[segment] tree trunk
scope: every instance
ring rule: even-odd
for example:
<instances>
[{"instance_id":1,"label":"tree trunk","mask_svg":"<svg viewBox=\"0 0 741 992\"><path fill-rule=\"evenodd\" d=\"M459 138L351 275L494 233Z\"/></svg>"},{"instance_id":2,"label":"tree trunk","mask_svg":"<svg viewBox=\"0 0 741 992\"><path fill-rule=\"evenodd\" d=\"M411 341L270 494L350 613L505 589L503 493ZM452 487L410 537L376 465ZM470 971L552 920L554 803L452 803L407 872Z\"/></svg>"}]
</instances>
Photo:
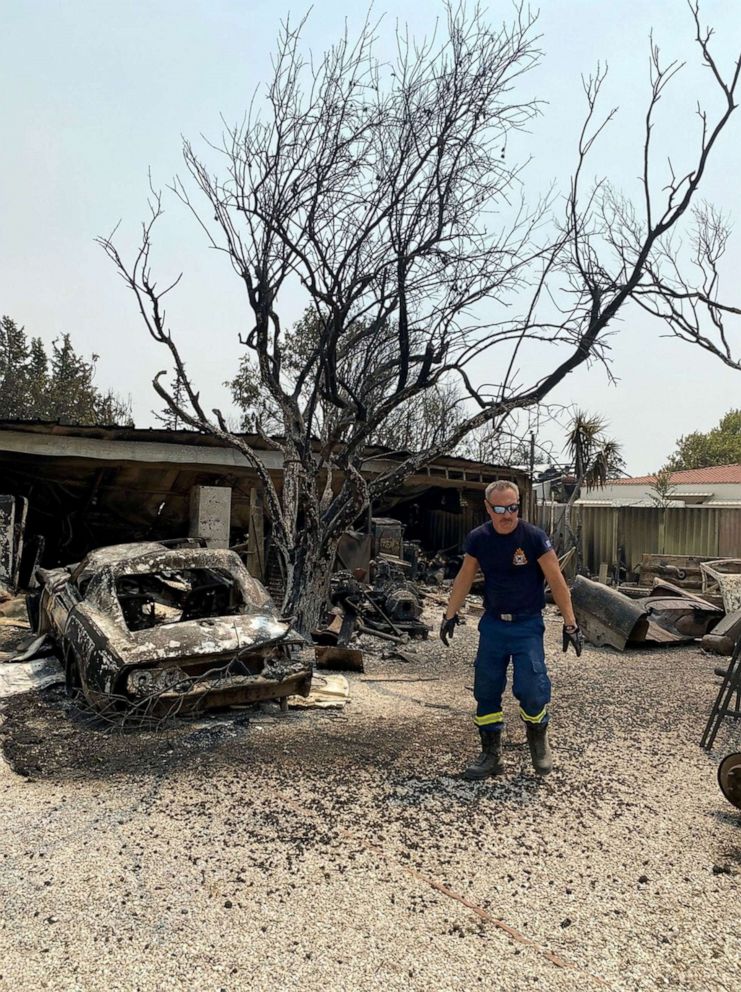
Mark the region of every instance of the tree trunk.
<instances>
[{"instance_id":1,"label":"tree trunk","mask_svg":"<svg viewBox=\"0 0 741 992\"><path fill-rule=\"evenodd\" d=\"M311 632L320 622L328 601L330 577L335 555L337 541L331 542L329 552L320 557L317 552L320 543L317 535L304 532L288 566L286 593L283 604L283 615L293 618L293 624L304 636L309 637Z\"/></svg>"},{"instance_id":2,"label":"tree trunk","mask_svg":"<svg viewBox=\"0 0 741 992\"><path fill-rule=\"evenodd\" d=\"M298 446L289 440L285 448L285 472L283 494L283 514L290 527L289 540L280 550L286 565L286 591L283 603L283 615L292 618L293 625L307 638L322 618L329 596L330 580L340 536L362 510L368 491L357 466L348 467L341 491L335 498L331 496L330 482L322 477L320 466L309 457L302 463ZM334 513L330 511L332 502L338 503Z\"/></svg>"}]
</instances>

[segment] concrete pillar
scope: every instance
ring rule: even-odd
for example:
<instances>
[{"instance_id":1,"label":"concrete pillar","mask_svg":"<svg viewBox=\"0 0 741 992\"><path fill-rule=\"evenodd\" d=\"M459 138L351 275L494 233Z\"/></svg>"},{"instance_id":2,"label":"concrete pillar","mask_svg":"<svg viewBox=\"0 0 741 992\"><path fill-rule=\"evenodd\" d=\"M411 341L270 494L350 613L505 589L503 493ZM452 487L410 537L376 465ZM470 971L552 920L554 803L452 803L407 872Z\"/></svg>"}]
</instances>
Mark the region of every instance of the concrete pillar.
<instances>
[{"instance_id":1,"label":"concrete pillar","mask_svg":"<svg viewBox=\"0 0 741 992\"><path fill-rule=\"evenodd\" d=\"M189 536L204 538L210 548L227 548L229 544L231 509L231 487L195 486L191 489L190 502L190 525Z\"/></svg>"}]
</instances>

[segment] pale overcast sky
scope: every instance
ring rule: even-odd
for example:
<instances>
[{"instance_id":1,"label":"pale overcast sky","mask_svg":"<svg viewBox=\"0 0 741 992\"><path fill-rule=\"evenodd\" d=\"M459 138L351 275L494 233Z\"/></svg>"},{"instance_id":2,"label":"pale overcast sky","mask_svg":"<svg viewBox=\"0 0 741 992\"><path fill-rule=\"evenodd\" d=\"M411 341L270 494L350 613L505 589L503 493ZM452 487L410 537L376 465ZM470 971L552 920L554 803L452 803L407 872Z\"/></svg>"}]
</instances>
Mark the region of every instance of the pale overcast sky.
<instances>
[{"instance_id":1,"label":"pale overcast sky","mask_svg":"<svg viewBox=\"0 0 741 992\"><path fill-rule=\"evenodd\" d=\"M0 11L0 136L0 309L46 341L69 330L79 351L100 355L98 383L132 397L137 426L152 425L151 409L160 405L150 386L152 375L166 363L137 317L134 303L94 240L121 220L121 248L133 247L146 206L148 169L162 188L181 168L180 136L219 138L221 113L228 121L239 118L255 86L266 79L280 17L306 8L251 0L5 0ZM647 91L650 29L666 56L692 60L664 105L666 115L659 133L677 155L696 136L695 97L707 96L710 109L720 106L691 44L692 25L684 0L655 0L650 5L627 0L544 0L539 10L544 62L525 82L524 91L548 100L543 115L516 153L533 156L528 182L537 190L554 180L566 188L583 108L580 74L592 71L598 59L610 65L604 108L617 103L621 110L593 163L594 175L607 175L633 196L640 167L640 123ZM632 474L653 471L668 457L679 434L711 428L731 406L741 406L741 376L693 348L661 337L664 330L631 311L612 340L614 386L600 367L579 371L553 397L605 415L623 448ZM183 284L169 306L172 327L209 404L229 408L221 382L234 372L240 351L236 333L246 325L240 289L224 260L206 249L201 232L175 201L171 203L157 240L156 267L163 281L183 270ZM708 175L704 196L722 207L738 227L728 259L726 288L736 290L733 277L741 263L739 179L741 172L741 111L725 133ZM703 19L716 27L718 59L728 69L741 45L741 1L711 0L703 4ZM362 19L364 7L315 0L305 42L317 52L337 37L347 17L352 28ZM439 7L431 0L400 0L392 6L375 3L377 12L389 11L384 31L390 36L397 17L420 34L430 30ZM512 5L492 1L488 6L496 20L507 17Z\"/></svg>"}]
</instances>

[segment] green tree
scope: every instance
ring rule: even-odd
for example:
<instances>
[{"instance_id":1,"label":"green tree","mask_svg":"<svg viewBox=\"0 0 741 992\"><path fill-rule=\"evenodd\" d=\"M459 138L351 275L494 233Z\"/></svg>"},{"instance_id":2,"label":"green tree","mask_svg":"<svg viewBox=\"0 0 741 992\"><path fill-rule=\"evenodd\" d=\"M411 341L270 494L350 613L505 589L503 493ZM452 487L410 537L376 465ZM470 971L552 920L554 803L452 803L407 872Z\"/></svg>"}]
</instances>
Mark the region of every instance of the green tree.
<instances>
[{"instance_id":1,"label":"green tree","mask_svg":"<svg viewBox=\"0 0 741 992\"><path fill-rule=\"evenodd\" d=\"M87 362L75 352L70 335L65 333L60 339L52 342L49 383L49 405L59 419L68 420L81 418L88 422L95 402L93 382L94 368L93 362Z\"/></svg>"},{"instance_id":2,"label":"green tree","mask_svg":"<svg viewBox=\"0 0 741 992\"><path fill-rule=\"evenodd\" d=\"M620 444L606 435L607 423L601 416L577 409L574 412L567 436L567 450L574 466L574 473L576 477L575 498L578 498L581 488L585 485L591 488L602 488L610 478L619 477L624 467Z\"/></svg>"},{"instance_id":3,"label":"green tree","mask_svg":"<svg viewBox=\"0 0 741 992\"><path fill-rule=\"evenodd\" d=\"M50 419L49 414L50 405L49 398L49 361L42 340L37 337L31 339L30 352L28 363L29 389L28 395L31 414L34 419L45 420Z\"/></svg>"},{"instance_id":4,"label":"green tree","mask_svg":"<svg viewBox=\"0 0 741 992\"><path fill-rule=\"evenodd\" d=\"M660 508L666 508L672 505L672 494L676 493L676 488L672 483L672 470L665 467L656 473L654 483L649 493L649 497L653 505Z\"/></svg>"},{"instance_id":5,"label":"green tree","mask_svg":"<svg viewBox=\"0 0 741 992\"><path fill-rule=\"evenodd\" d=\"M3 316L0 322L0 416L4 418L27 418L33 416L29 408L29 362L30 352L24 329L20 327L8 316Z\"/></svg>"},{"instance_id":6,"label":"green tree","mask_svg":"<svg viewBox=\"0 0 741 992\"><path fill-rule=\"evenodd\" d=\"M566 440L566 448L574 466L575 485L566 505L564 515L564 528L567 541L576 548L577 570L581 567L581 552L578 529L572 526L572 510L585 485L594 488L603 488L608 479L619 475L624 466L619 443L607 435L607 422L600 416L576 408L573 414Z\"/></svg>"},{"instance_id":7,"label":"green tree","mask_svg":"<svg viewBox=\"0 0 741 992\"><path fill-rule=\"evenodd\" d=\"M669 459L666 466L671 471L675 471L700 468L718 465L741 463L741 409L732 409L722 417L717 426L706 433L694 432L679 438L675 451Z\"/></svg>"},{"instance_id":8,"label":"green tree","mask_svg":"<svg viewBox=\"0 0 741 992\"><path fill-rule=\"evenodd\" d=\"M61 420L81 424L132 424L130 405L111 391L102 392L94 384L97 355L87 361L76 352L68 333L52 343L51 356L47 352L41 339L37 337L28 341L25 330L7 315L0 322L0 419L18 419Z\"/></svg>"}]
</instances>

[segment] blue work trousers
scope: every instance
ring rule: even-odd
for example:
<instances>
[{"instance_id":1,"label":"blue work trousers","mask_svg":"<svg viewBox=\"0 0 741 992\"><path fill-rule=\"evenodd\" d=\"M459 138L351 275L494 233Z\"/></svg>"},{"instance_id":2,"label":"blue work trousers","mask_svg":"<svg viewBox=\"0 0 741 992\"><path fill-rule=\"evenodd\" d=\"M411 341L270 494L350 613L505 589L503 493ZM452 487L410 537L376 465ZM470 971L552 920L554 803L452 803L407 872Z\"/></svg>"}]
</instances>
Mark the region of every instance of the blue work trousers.
<instances>
[{"instance_id":1,"label":"blue work trousers","mask_svg":"<svg viewBox=\"0 0 741 992\"><path fill-rule=\"evenodd\" d=\"M475 665L474 694L477 704L475 723L481 730L496 732L503 728L502 696L506 686L509 661L513 662L513 692L520 705L520 716L526 723L545 724L549 720L548 707L551 697L551 683L546 669L544 649L544 622L541 614L515 621L503 621L485 612L479 623L479 645Z\"/></svg>"}]
</instances>

